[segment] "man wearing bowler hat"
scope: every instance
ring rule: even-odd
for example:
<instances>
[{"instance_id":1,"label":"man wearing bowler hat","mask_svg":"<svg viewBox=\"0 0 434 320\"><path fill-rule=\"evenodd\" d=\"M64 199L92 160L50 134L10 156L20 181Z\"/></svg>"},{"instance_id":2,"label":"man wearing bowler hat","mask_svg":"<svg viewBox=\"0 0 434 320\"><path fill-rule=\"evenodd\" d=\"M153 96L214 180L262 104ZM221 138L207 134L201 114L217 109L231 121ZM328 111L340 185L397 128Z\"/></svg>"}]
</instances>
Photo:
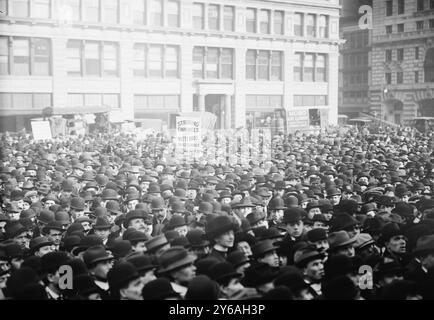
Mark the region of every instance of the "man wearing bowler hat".
<instances>
[{"instance_id":1,"label":"man wearing bowler hat","mask_svg":"<svg viewBox=\"0 0 434 320\"><path fill-rule=\"evenodd\" d=\"M173 247L168 249L161 254L158 259L160 266L158 270L158 273L168 278L171 282L172 287L174 291L178 293L181 297L185 297L188 287L189 283L193 280L196 275L196 268L194 264L193 264L196 259L194 255L189 254L187 250L182 247L178 246Z\"/></svg>"},{"instance_id":2,"label":"man wearing bowler hat","mask_svg":"<svg viewBox=\"0 0 434 320\"><path fill-rule=\"evenodd\" d=\"M284 211L283 222L285 224L287 233L282 243L282 247L286 248L288 253L287 260L287 265L292 265L294 261L293 258L293 254L292 249L295 244L299 242L304 240L303 227L304 227L303 218L306 213L303 209L299 208L289 208Z\"/></svg>"},{"instance_id":3,"label":"man wearing bowler hat","mask_svg":"<svg viewBox=\"0 0 434 320\"><path fill-rule=\"evenodd\" d=\"M109 285L107 279L107 275L109 271L113 265L114 257L101 245L89 247L83 254L83 259L88 269L90 274L93 278L95 283L100 289L101 298L106 299L108 296Z\"/></svg>"},{"instance_id":4,"label":"man wearing bowler hat","mask_svg":"<svg viewBox=\"0 0 434 320\"><path fill-rule=\"evenodd\" d=\"M279 248L274 245L272 240L268 239L269 240L263 240L258 242L252 246L252 259L255 259L256 261L268 264L270 267L276 270L279 268L279 257L276 250Z\"/></svg>"},{"instance_id":5,"label":"man wearing bowler hat","mask_svg":"<svg viewBox=\"0 0 434 320\"><path fill-rule=\"evenodd\" d=\"M302 252L295 260L295 266L300 269L303 273L305 277L305 282L309 284L311 289L314 296L318 296L321 295L321 281L324 276L324 262L325 254L319 252L312 246L308 246L302 250Z\"/></svg>"}]
</instances>

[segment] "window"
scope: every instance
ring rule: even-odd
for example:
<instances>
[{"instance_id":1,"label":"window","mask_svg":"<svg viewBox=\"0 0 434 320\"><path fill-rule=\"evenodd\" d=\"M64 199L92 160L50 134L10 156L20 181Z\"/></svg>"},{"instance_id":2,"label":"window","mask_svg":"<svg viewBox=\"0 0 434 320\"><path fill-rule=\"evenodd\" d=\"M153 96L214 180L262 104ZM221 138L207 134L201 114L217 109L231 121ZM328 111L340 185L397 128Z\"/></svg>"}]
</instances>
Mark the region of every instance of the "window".
<instances>
[{"instance_id":1,"label":"window","mask_svg":"<svg viewBox=\"0 0 434 320\"><path fill-rule=\"evenodd\" d=\"M392 74L389 72L385 74L386 84L391 84L392 82Z\"/></svg>"},{"instance_id":2,"label":"window","mask_svg":"<svg viewBox=\"0 0 434 320\"><path fill-rule=\"evenodd\" d=\"M392 25L388 25L387 27L386 25L386 34L391 34L393 30L392 27Z\"/></svg>"},{"instance_id":3,"label":"window","mask_svg":"<svg viewBox=\"0 0 434 320\"><path fill-rule=\"evenodd\" d=\"M168 1L167 3L167 7L168 17L167 15L168 22L168 26L171 27L175 27L173 28L179 27L180 13L180 6L179 1Z\"/></svg>"},{"instance_id":4,"label":"window","mask_svg":"<svg viewBox=\"0 0 434 320\"><path fill-rule=\"evenodd\" d=\"M82 0L83 10L84 16L84 20L88 22L98 22L99 20L99 0Z\"/></svg>"},{"instance_id":5,"label":"window","mask_svg":"<svg viewBox=\"0 0 434 320\"><path fill-rule=\"evenodd\" d=\"M260 22L260 32L263 34L269 34L270 32L270 10L260 10L260 18L259 16Z\"/></svg>"},{"instance_id":6,"label":"window","mask_svg":"<svg viewBox=\"0 0 434 320\"><path fill-rule=\"evenodd\" d=\"M215 79L219 78L218 77L219 69L218 70L219 60L219 49L217 48L208 48L206 52L206 78Z\"/></svg>"},{"instance_id":7,"label":"window","mask_svg":"<svg viewBox=\"0 0 434 320\"><path fill-rule=\"evenodd\" d=\"M119 13L118 6L118 0L103 0L105 1L101 1L102 7L103 5L103 10L102 14L103 22L115 24L118 23L118 11Z\"/></svg>"},{"instance_id":8,"label":"window","mask_svg":"<svg viewBox=\"0 0 434 320\"><path fill-rule=\"evenodd\" d=\"M272 109L281 109L283 106L283 96L279 95L246 95L246 107L251 110L252 109L271 109L270 111L274 111Z\"/></svg>"},{"instance_id":9,"label":"window","mask_svg":"<svg viewBox=\"0 0 434 320\"><path fill-rule=\"evenodd\" d=\"M85 74L88 76L99 76L101 75L100 60L100 44L97 42L86 42L85 45Z\"/></svg>"},{"instance_id":10,"label":"window","mask_svg":"<svg viewBox=\"0 0 434 320\"><path fill-rule=\"evenodd\" d=\"M386 1L386 16L392 16L393 12L393 1Z\"/></svg>"},{"instance_id":11,"label":"window","mask_svg":"<svg viewBox=\"0 0 434 320\"><path fill-rule=\"evenodd\" d=\"M84 97L84 102L85 106L89 107L94 106L101 106L102 104L102 95L100 94L85 94Z\"/></svg>"},{"instance_id":12,"label":"window","mask_svg":"<svg viewBox=\"0 0 434 320\"><path fill-rule=\"evenodd\" d=\"M269 61L270 63L269 51L267 51L261 50L260 52L259 50L258 61L258 79L261 80L268 80L269 78L269 68L270 70Z\"/></svg>"},{"instance_id":13,"label":"window","mask_svg":"<svg viewBox=\"0 0 434 320\"><path fill-rule=\"evenodd\" d=\"M32 17L39 18L46 18L46 19L50 18L51 14L50 13L51 8L50 5L50 0L33 0L31 1L32 5L32 9L31 11Z\"/></svg>"},{"instance_id":14,"label":"window","mask_svg":"<svg viewBox=\"0 0 434 320\"><path fill-rule=\"evenodd\" d=\"M34 48L33 65L33 75L39 75L46 76L50 75L50 52L51 50L50 45L50 41L47 39L34 39L33 44Z\"/></svg>"},{"instance_id":15,"label":"window","mask_svg":"<svg viewBox=\"0 0 434 320\"><path fill-rule=\"evenodd\" d=\"M404 32L404 24L402 23L403 24L399 24L397 25L398 29L398 32Z\"/></svg>"},{"instance_id":16,"label":"window","mask_svg":"<svg viewBox=\"0 0 434 320\"><path fill-rule=\"evenodd\" d=\"M430 0L430 9L434 9L434 0Z\"/></svg>"},{"instance_id":17,"label":"window","mask_svg":"<svg viewBox=\"0 0 434 320\"><path fill-rule=\"evenodd\" d=\"M424 29L424 21L418 21L417 20L416 25L417 30L421 30Z\"/></svg>"},{"instance_id":18,"label":"window","mask_svg":"<svg viewBox=\"0 0 434 320\"><path fill-rule=\"evenodd\" d=\"M16 93L12 94L13 107L17 109L32 109L33 102L33 98L31 93Z\"/></svg>"},{"instance_id":19,"label":"window","mask_svg":"<svg viewBox=\"0 0 434 320\"><path fill-rule=\"evenodd\" d=\"M103 94L102 97L102 104L106 106L108 106L112 109L119 109L120 106L119 101L119 95L117 94Z\"/></svg>"},{"instance_id":20,"label":"window","mask_svg":"<svg viewBox=\"0 0 434 320\"><path fill-rule=\"evenodd\" d=\"M327 18L329 17L322 15L320 15L319 18L319 37L324 38L328 38L328 23Z\"/></svg>"},{"instance_id":21,"label":"window","mask_svg":"<svg viewBox=\"0 0 434 320\"><path fill-rule=\"evenodd\" d=\"M161 110L163 109L168 110L176 110L180 108L179 100L180 100L178 95L168 95L164 96L150 95L134 95L134 109L137 111L142 111ZM136 111L135 116L137 118L141 118L140 114Z\"/></svg>"},{"instance_id":22,"label":"window","mask_svg":"<svg viewBox=\"0 0 434 320\"><path fill-rule=\"evenodd\" d=\"M326 56L322 54L318 54L316 57L316 66L315 81L318 82L326 82Z\"/></svg>"},{"instance_id":23,"label":"window","mask_svg":"<svg viewBox=\"0 0 434 320\"><path fill-rule=\"evenodd\" d=\"M256 50L248 50L246 56L246 79L253 80L257 79L256 78Z\"/></svg>"},{"instance_id":24,"label":"window","mask_svg":"<svg viewBox=\"0 0 434 320\"><path fill-rule=\"evenodd\" d=\"M145 25L147 21L146 16L146 12L145 1L147 0L133 0L132 7L133 20L133 24L140 25Z\"/></svg>"},{"instance_id":25,"label":"window","mask_svg":"<svg viewBox=\"0 0 434 320\"><path fill-rule=\"evenodd\" d=\"M294 95L294 106L297 107L302 107L321 106L326 106L327 104L327 96L325 95Z\"/></svg>"},{"instance_id":26,"label":"window","mask_svg":"<svg viewBox=\"0 0 434 320\"><path fill-rule=\"evenodd\" d=\"M13 70L15 75L30 75L30 48L29 39L19 39L15 38L13 41Z\"/></svg>"},{"instance_id":27,"label":"window","mask_svg":"<svg viewBox=\"0 0 434 320\"><path fill-rule=\"evenodd\" d=\"M12 15L16 17L29 17L29 0L13 0L8 2L12 3Z\"/></svg>"},{"instance_id":28,"label":"window","mask_svg":"<svg viewBox=\"0 0 434 320\"><path fill-rule=\"evenodd\" d=\"M424 1L426 0L417 0L417 11L423 11L424 9Z\"/></svg>"},{"instance_id":29,"label":"window","mask_svg":"<svg viewBox=\"0 0 434 320\"><path fill-rule=\"evenodd\" d=\"M162 0L151 0L149 4L150 6L150 12L152 24L154 26L163 26L163 19L162 10L163 12L162 4Z\"/></svg>"},{"instance_id":30,"label":"window","mask_svg":"<svg viewBox=\"0 0 434 320\"><path fill-rule=\"evenodd\" d=\"M8 15L8 10L7 6L8 0L0 0L0 16L4 16Z\"/></svg>"},{"instance_id":31,"label":"window","mask_svg":"<svg viewBox=\"0 0 434 320\"><path fill-rule=\"evenodd\" d=\"M429 27L430 29L434 29L434 19L430 19L429 22Z\"/></svg>"},{"instance_id":32,"label":"window","mask_svg":"<svg viewBox=\"0 0 434 320\"><path fill-rule=\"evenodd\" d=\"M303 81L302 74L303 58L303 54L301 53L296 53L294 56L294 66L293 70L294 74L294 81L299 82Z\"/></svg>"},{"instance_id":33,"label":"window","mask_svg":"<svg viewBox=\"0 0 434 320\"><path fill-rule=\"evenodd\" d=\"M424 65L425 78L425 82L434 82L434 48L429 48L426 54Z\"/></svg>"},{"instance_id":34,"label":"window","mask_svg":"<svg viewBox=\"0 0 434 320\"><path fill-rule=\"evenodd\" d=\"M294 18L294 34L297 36L303 36L303 14L301 13L295 13Z\"/></svg>"},{"instance_id":35,"label":"window","mask_svg":"<svg viewBox=\"0 0 434 320\"><path fill-rule=\"evenodd\" d=\"M235 7L231 6L224 6L224 30L227 31L234 31L235 19Z\"/></svg>"},{"instance_id":36,"label":"window","mask_svg":"<svg viewBox=\"0 0 434 320\"><path fill-rule=\"evenodd\" d=\"M222 49L221 52L221 77L225 79L233 79L233 50L231 49Z\"/></svg>"},{"instance_id":37,"label":"window","mask_svg":"<svg viewBox=\"0 0 434 320\"><path fill-rule=\"evenodd\" d=\"M399 16L400 14L404 14L405 12L405 0L398 0L398 12Z\"/></svg>"},{"instance_id":38,"label":"window","mask_svg":"<svg viewBox=\"0 0 434 320\"><path fill-rule=\"evenodd\" d=\"M77 76L81 76L82 74L81 59L82 61L81 55L82 57L82 45L81 41L73 41L69 40L67 46L67 71L68 75L72 76L76 75Z\"/></svg>"},{"instance_id":39,"label":"window","mask_svg":"<svg viewBox=\"0 0 434 320\"><path fill-rule=\"evenodd\" d=\"M167 46L165 50L165 69L166 77L172 77L177 78L178 76L178 47L172 46Z\"/></svg>"},{"instance_id":40,"label":"window","mask_svg":"<svg viewBox=\"0 0 434 320\"><path fill-rule=\"evenodd\" d=\"M303 76L303 81L306 82L313 82L314 80L314 54L305 54L304 57Z\"/></svg>"},{"instance_id":41,"label":"window","mask_svg":"<svg viewBox=\"0 0 434 320\"><path fill-rule=\"evenodd\" d=\"M419 58L419 47L416 47L415 50L415 59L418 60Z\"/></svg>"},{"instance_id":42,"label":"window","mask_svg":"<svg viewBox=\"0 0 434 320\"><path fill-rule=\"evenodd\" d=\"M118 72L117 68L118 64L118 47L116 44L112 44L104 43L103 52L103 71L105 76L118 76Z\"/></svg>"},{"instance_id":43,"label":"window","mask_svg":"<svg viewBox=\"0 0 434 320\"><path fill-rule=\"evenodd\" d=\"M8 43L9 39L6 37L0 37L0 75L8 75L9 73L9 47Z\"/></svg>"},{"instance_id":44,"label":"window","mask_svg":"<svg viewBox=\"0 0 434 320\"><path fill-rule=\"evenodd\" d=\"M78 21L81 19L80 4L80 0L68 0L66 1L67 19L71 19L73 21Z\"/></svg>"},{"instance_id":45,"label":"window","mask_svg":"<svg viewBox=\"0 0 434 320\"><path fill-rule=\"evenodd\" d=\"M386 62L391 62L392 60L392 50L388 49L386 51Z\"/></svg>"},{"instance_id":46,"label":"window","mask_svg":"<svg viewBox=\"0 0 434 320\"><path fill-rule=\"evenodd\" d=\"M386 1L386 16L392 16L393 12L393 1Z\"/></svg>"},{"instance_id":47,"label":"window","mask_svg":"<svg viewBox=\"0 0 434 320\"><path fill-rule=\"evenodd\" d=\"M146 72L147 58L146 60L147 54L146 47L143 45L136 44L135 43L134 48L134 49L133 72L134 76L144 77L148 74Z\"/></svg>"},{"instance_id":48,"label":"window","mask_svg":"<svg viewBox=\"0 0 434 320\"><path fill-rule=\"evenodd\" d=\"M282 11L274 11L274 33L279 35L283 35L284 33L284 23L283 25L284 17L284 12Z\"/></svg>"},{"instance_id":49,"label":"window","mask_svg":"<svg viewBox=\"0 0 434 320\"><path fill-rule=\"evenodd\" d=\"M399 61L403 61L404 59L404 49L400 48L402 49L398 49L397 52L397 60Z\"/></svg>"},{"instance_id":50,"label":"window","mask_svg":"<svg viewBox=\"0 0 434 320\"><path fill-rule=\"evenodd\" d=\"M282 52L276 51L272 51L271 56L271 76L270 80L275 81L281 81L282 79L282 73L283 67L282 60Z\"/></svg>"},{"instance_id":51,"label":"window","mask_svg":"<svg viewBox=\"0 0 434 320\"><path fill-rule=\"evenodd\" d=\"M149 47L148 57L149 61L148 72L149 70L149 76L152 77L162 77L163 73L162 72L162 47L160 46L153 45Z\"/></svg>"},{"instance_id":52,"label":"window","mask_svg":"<svg viewBox=\"0 0 434 320\"><path fill-rule=\"evenodd\" d=\"M419 71L415 71L415 83L419 83Z\"/></svg>"},{"instance_id":53,"label":"window","mask_svg":"<svg viewBox=\"0 0 434 320\"><path fill-rule=\"evenodd\" d=\"M199 3L194 3L193 6L193 28L201 30L204 29L204 5Z\"/></svg>"},{"instance_id":54,"label":"window","mask_svg":"<svg viewBox=\"0 0 434 320\"><path fill-rule=\"evenodd\" d=\"M193 51L193 77L196 78L203 78L204 76L204 59L205 55L204 48L202 47L195 47Z\"/></svg>"},{"instance_id":55,"label":"window","mask_svg":"<svg viewBox=\"0 0 434 320\"><path fill-rule=\"evenodd\" d=\"M315 19L315 15L309 14L308 13L306 21L307 31L307 36L314 37L316 36L316 30Z\"/></svg>"},{"instance_id":56,"label":"window","mask_svg":"<svg viewBox=\"0 0 434 320\"><path fill-rule=\"evenodd\" d=\"M217 5L209 5L208 8L208 28L211 30L219 30L219 6Z\"/></svg>"},{"instance_id":57,"label":"window","mask_svg":"<svg viewBox=\"0 0 434 320\"><path fill-rule=\"evenodd\" d=\"M250 8L248 8L246 14L246 31L252 33L256 33L256 9Z\"/></svg>"},{"instance_id":58,"label":"window","mask_svg":"<svg viewBox=\"0 0 434 320\"><path fill-rule=\"evenodd\" d=\"M402 84L403 82L403 72L397 72L397 82L398 84Z\"/></svg>"}]
</instances>

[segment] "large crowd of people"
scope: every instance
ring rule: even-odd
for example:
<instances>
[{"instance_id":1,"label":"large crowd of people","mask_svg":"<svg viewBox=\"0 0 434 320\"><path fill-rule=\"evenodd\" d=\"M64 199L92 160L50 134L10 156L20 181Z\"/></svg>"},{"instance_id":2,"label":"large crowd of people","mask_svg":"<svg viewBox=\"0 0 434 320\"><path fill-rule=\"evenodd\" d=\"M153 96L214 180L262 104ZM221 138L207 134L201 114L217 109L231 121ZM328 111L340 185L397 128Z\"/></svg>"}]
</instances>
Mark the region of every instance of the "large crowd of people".
<instances>
[{"instance_id":1,"label":"large crowd of people","mask_svg":"<svg viewBox=\"0 0 434 320\"><path fill-rule=\"evenodd\" d=\"M95 134L38 142L25 135L2 134L0 144L1 211L0 216L0 299L108 300L337 300L434 299L434 164L432 137L395 130L375 134L351 130L345 133L310 135L305 134L279 135L273 141L272 161L250 160L248 164L177 163L170 140L159 134L137 139L131 134Z\"/></svg>"}]
</instances>

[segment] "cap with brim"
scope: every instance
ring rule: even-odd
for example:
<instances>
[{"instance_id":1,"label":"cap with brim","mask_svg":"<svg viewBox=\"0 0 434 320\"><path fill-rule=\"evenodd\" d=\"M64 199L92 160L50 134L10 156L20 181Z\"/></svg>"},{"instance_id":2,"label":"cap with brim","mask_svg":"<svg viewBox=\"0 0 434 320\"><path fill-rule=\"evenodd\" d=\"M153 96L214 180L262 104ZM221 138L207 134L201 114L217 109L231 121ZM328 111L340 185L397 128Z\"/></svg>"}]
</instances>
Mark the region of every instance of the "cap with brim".
<instances>
[{"instance_id":1,"label":"cap with brim","mask_svg":"<svg viewBox=\"0 0 434 320\"><path fill-rule=\"evenodd\" d=\"M325 255L324 253L320 253L316 251L310 251L303 253L296 259L295 264L297 267L301 267L302 268L308 264L310 262L318 259L322 259L326 256Z\"/></svg>"}]
</instances>

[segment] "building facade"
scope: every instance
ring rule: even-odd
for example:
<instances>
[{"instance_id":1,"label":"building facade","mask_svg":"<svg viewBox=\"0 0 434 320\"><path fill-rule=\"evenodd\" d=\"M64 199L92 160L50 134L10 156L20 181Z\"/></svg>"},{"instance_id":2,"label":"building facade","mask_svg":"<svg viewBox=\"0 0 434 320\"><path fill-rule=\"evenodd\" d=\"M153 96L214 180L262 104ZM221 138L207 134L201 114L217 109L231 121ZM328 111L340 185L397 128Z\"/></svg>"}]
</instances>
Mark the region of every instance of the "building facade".
<instances>
[{"instance_id":1,"label":"building facade","mask_svg":"<svg viewBox=\"0 0 434 320\"><path fill-rule=\"evenodd\" d=\"M373 9L372 70L372 84L370 89L371 113L378 115L383 119L398 124L405 124L406 121L418 116L434 116L434 0L389 0L385 1L373 0Z\"/></svg>"},{"instance_id":2,"label":"building facade","mask_svg":"<svg viewBox=\"0 0 434 320\"><path fill-rule=\"evenodd\" d=\"M208 111L217 115L217 128L259 126L279 115L286 118L287 114L300 110L308 115L308 123L311 127L337 123L338 92L339 26L339 0L278 0L274 1L242 0L0 0L0 108L1 126L3 130L16 130L28 126L28 119L40 114L45 107L66 108L108 106L124 119L161 119L170 125L177 113L196 111Z\"/></svg>"},{"instance_id":3,"label":"building facade","mask_svg":"<svg viewBox=\"0 0 434 320\"><path fill-rule=\"evenodd\" d=\"M372 55L372 29L363 29L359 27L359 19L363 16L359 12L359 8L365 5L372 6L372 0L347 0L342 2L342 8L340 22L340 30L341 38L346 42L341 47L340 51L339 102L339 113L345 114L351 117L356 117L362 112L370 112L370 87L372 71L371 69Z\"/></svg>"}]
</instances>

